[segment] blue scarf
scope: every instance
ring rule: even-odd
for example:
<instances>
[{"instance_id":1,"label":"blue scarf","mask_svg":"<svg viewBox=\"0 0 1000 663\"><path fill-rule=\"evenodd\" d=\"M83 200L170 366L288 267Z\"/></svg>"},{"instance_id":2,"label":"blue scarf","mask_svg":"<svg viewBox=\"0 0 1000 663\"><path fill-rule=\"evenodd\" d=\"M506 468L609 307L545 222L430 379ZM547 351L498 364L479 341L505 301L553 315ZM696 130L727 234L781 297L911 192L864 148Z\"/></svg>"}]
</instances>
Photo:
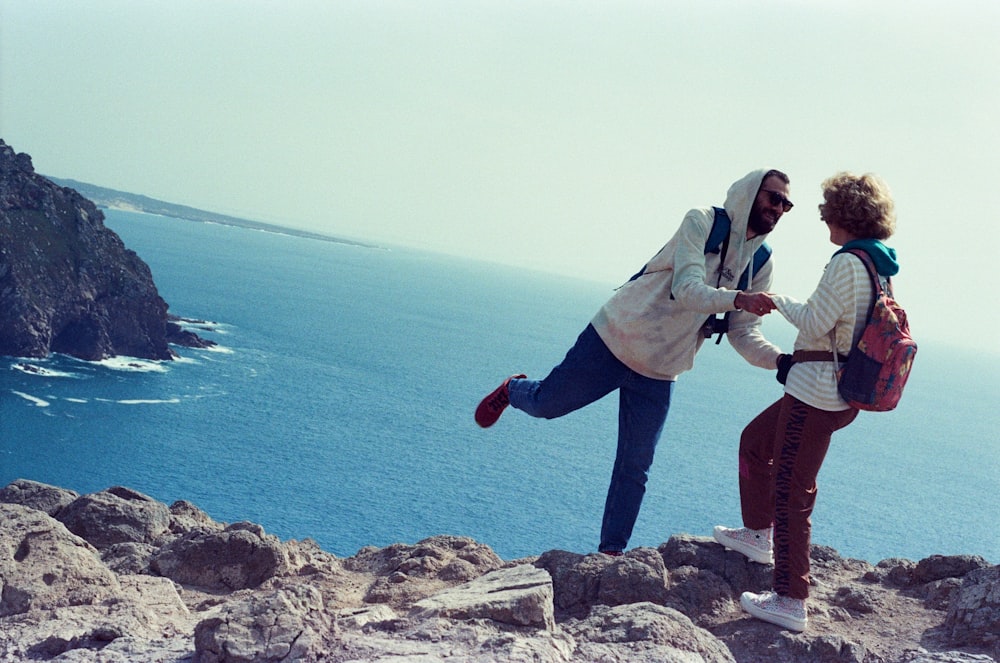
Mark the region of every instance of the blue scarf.
<instances>
[{"instance_id":1,"label":"blue scarf","mask_svg":"<svg viewBox=\"0 0 1000 663\"><path fill-rule=\"evenodd\" d=\"M888 277L896 275L899 270L899 263L897 262L895 249L888 247L876 239L856 239L848 242L833 255L848 252L852 249L860 249L865 251L871 258L879 274Z\"/></svg>"}]
</instances>

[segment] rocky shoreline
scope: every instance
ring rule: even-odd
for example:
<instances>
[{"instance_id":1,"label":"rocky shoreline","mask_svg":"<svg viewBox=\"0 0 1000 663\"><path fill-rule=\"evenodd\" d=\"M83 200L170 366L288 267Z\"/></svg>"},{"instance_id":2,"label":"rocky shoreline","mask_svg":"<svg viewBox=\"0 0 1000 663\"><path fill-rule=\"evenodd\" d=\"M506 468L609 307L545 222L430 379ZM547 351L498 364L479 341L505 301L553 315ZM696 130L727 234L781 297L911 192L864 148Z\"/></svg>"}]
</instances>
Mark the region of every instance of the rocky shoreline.
<instances>
[{"instance_id":1,"label":"rocky shoreline","mask_svg":"<svg viewBox=\"0 0 1000 663\"><path fill-rule=\"evenodd\" d=\"M554 550L520 560L502 560L487 546L468 538L444 536L381 548L364 548L350 558L336 558L309 540L283 542L253 523L219 523L186 500L167 505L123 486L88 495L22 479L0 488L0 662L35 660L108 663L290 661L429 663L433 661L636 662L828 661L847 662L965 663L995 661L1000 653L1000 568L975 555L933 556L918 562L890 558L876 565L841 557L829 547L812 546L813 581L809 629L798 635L748 617L738 606L739 593L769 588L771 567L753 563L704 537L676 535L657 548L637 548L619 558Z\"/></svg>"}]
</instances>

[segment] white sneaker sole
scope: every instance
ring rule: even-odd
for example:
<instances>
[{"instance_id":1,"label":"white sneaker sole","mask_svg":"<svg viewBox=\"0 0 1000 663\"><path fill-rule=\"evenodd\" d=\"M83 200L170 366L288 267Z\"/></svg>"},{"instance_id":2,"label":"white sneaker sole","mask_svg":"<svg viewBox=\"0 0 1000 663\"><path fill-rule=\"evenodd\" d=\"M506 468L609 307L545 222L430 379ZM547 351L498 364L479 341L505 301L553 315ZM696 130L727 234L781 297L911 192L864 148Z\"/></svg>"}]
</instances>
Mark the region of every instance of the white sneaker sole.
<instances>
[{"instance_id":1,"label":"white sneaker sole","mask_svg":"<svg viewBox=\"0 0 1000 663\"><path fill-rule=\"evenodd\" d=\"M752 561L763 564L773 564L773 555L772 551L764 552L754 547L727 536L725 530L722 526L716 526L713 532L713 536L715 540L726 548L741 553Z\"/></svg>"},{"instance_id":2,"label":"white sneaker sole","mask_svg":"<svg viewBox=\"0 0 1000 663\"><path fill-rule=\"evenodd\" d=\"M806 629L808 622L808 618L800 619L790 616L778 614L764 610L747 597L747 593L743 593L740 598L740 602L743 609L755 618L777 625L796 632L801 632Z\"/></svg>"}]
</instances>

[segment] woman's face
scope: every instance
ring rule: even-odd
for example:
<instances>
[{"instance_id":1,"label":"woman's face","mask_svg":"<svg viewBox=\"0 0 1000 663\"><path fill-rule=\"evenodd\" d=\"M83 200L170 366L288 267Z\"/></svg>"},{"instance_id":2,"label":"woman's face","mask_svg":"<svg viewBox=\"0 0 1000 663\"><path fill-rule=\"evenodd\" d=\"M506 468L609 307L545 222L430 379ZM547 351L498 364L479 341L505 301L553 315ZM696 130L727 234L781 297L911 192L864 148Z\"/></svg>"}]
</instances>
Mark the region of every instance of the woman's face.
<instances>
[{"instance_id":1,"label":"woman's face","mask_svg":"<svg viewBox=\"0 0 1000 663\"><path fill-rule=\"evenodd\" d=\"M826 223L828 228L831 242L832 243L838 246L842 246L848 242L858 238L848 232L836 223L823 218Z\"/></svg>"}]
</instances>

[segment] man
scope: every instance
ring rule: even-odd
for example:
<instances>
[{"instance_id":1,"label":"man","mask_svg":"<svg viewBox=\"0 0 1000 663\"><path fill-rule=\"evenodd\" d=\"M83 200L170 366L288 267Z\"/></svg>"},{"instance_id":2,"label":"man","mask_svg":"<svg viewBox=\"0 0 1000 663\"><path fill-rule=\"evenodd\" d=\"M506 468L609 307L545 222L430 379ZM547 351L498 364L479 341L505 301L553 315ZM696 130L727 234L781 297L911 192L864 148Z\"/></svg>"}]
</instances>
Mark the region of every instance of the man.
<instances>
[{"instance_id":1,"label":"man","mask_svg":"<svg viewBox=\"0 0 1000 663\"><path fill-rule=\"evenodd\" d=\"M620 401L618 448L605 506L599 551L613 556L623 554L639 511L655 449L668 412L673 385L678 375L692 368L695 355L706 338L706 317L728 312L728 341L751 365L773 369L781 350L766 340L759 331L759 316L769 313L775 306L766 293L773 279L770 259L749 275L745 290L735 289L744 270L753 271L752 258L783 214L791 209L788 175L776 170L756 170L731 185L723 208L730 219L730 232L717 251L705 251L716 214L712 207L689 210L676 233L633 279L618 289L597 313L561 362L543 381L529 380L522 373L507 379L478 405L474 419L483 428L494 424L508 404L534 417L553 418L572 412L618 389Z\"/></svg>"}]
</instances>

